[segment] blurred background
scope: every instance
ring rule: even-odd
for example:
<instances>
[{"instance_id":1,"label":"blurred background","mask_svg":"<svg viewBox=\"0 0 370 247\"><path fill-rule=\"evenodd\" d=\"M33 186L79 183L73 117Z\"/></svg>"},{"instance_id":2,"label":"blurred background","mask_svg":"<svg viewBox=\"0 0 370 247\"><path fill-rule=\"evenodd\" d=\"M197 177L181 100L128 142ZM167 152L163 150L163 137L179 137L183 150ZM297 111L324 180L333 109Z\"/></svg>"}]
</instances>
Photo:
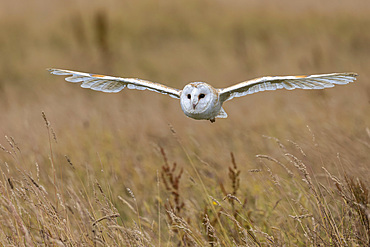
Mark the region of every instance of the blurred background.
<instances>
[{"instance_id":1,"label":"blurred background","mask_svg":"<svg viewBox=\"0 0 370 247\"><path fill-rule=\"evenodd\" d=\"M348 140L365 141L367 128L370 120L370 88L369 83L370 45L370 2L365 0L347 1L272 2L268 1L145 1L47 1L32 0L28 1L2 1L0 11L0 53L0 99L2 111L0 122L0 136L12 135L27 148L31 148L28 143L43 143L45 133L41 111L45 112L54 126L57 136L65 140L84 137L99 150L101 142L97 137L104 133L112 137L112 142L124 143L131 149L124 152L152 152L147 144L170 145L173 140L169 124L191 145L208 157L225 152L225 157L216 157L222 163L229 158L229 151L240 152L241 158L252 159L259 146L261 135L269 135L280 138L306 138L310 135L306 126L310 126L314 133L330 140L324 148L349 152ZM195 121L184 116L177 100L158 94L145 91L125 90L118 94L106 94L80 88L76 85L64 82L63 78L49 75L46 69L50 67L61 68L87 72L146 79L181 89L187 83L193 81L205 81L217 87L225 87L251 78L268 75L293 75L338 72L355 72L359 74L358 80L352 84L319 91L281 91L259 93L227 102L224 107L229 117L211 124L207 121ZM70 149L85 147L72 147L82 143L71 141Z\"/></svg>"},{"instance_id":2,"label":"blurred background","mask_svg":"<svg viewBox=\"0 0 370 247\"><path fill-rule=\"evenodd\" d=\"M184 193L192 194L190 178L195 176L189 164L189 156L194 161L203 178L221 183L228 179L223 173L231 163L230 152L233 152L241 170L242 187L247 189L250 196L258 194L253 176L248 170L262 167L255 155L264 154L279 158L283 153L272 137L280 139L287 146L297 151L296 143L307 155L302 158L312 171L322 174L322 166L337 174L346 172L370 184L370 84L370 0L328 1L208 0L144 0L140 1L120 0L75 0L55 1L27 0L0 1L0 142L5 148L9 146L6 136L13 138L22 151L23 161L17 165L35 174L35 162L41 167L40 179L48 183L50 179L50 156L55 157L56 169L68 179L66 154L74 165L105 179L103 183L112 190L112 195L126 194L125 187L131 188L142 201L151 200L151 189L163 162L160 147L164 148L168 159L184 169ZM146 79L181 89L186 84L192 81L205 81L216 87L224 87L252 78L269 75L292 75L340 72L355 72L359 75L353 84L315 91L304 90L264 92L232 100L223 105L229 118L219 119L213 124L208 121L197 121L186 117L181 110L179 101L163 95L147 91L124 90L117 94L107 94L81 88L77 85L65 82L63 77L48 75L48 67L125 77ZM49 141L42 110L50 122L56 139ZM14 159L4 152L0 156L1 165ZM50 144L54 149L50 155Z\"/></svg>"}]
</instances>

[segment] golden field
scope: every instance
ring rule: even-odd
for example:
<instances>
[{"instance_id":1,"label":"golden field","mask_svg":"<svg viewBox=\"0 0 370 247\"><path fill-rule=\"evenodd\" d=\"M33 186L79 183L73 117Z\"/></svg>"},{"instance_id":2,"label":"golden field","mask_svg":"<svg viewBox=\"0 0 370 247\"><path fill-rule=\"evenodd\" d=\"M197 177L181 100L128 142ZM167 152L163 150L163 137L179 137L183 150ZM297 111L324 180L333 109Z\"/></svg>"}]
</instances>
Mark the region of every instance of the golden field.
<instances>
[{"instance_id":1,"label":"golden field","mask_svg":"<svg viewBox=\"0 0 370 247\"><path fill-rule=\"evenodd\" d=\"M0 2L0 167L2 176L0 182L0 241L3 246L366 246L370 244L370 84L370 2L365 0L345 1L271 1L149 0L69 1L17 0ZM355 83L317 91L304 90L263 92L232 100L223 106L229 116L214 123L189 119L182 112L178 100L148 91L124 90L117 94L106 94L81 88L47 72L49 67L103 74L146 79L179 88L192 81L206 81L217 87L225 87L245 80L267 75L291 75L339 72L355 72L359 74Z\"/></svg>"}]
</instances>

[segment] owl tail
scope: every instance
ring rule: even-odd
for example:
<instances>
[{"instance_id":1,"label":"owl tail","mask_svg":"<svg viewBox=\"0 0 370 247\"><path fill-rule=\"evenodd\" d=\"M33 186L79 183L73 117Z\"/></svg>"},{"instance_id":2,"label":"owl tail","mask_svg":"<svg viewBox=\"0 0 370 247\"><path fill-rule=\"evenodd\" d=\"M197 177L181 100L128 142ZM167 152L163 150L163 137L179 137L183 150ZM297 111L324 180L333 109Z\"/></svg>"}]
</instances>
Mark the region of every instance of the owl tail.
<instances>
[{"instance_id":1,"label":"owl tail","mask_svg":"<svg viewBox=\"0 0 370 247\"><path fill-rule=\"evenodd\" d=\"M218 115L217 114L215 118L227 118L228 116L224 109L223 110L222 106L219 112Z\"/></svg>"}]
</instances>

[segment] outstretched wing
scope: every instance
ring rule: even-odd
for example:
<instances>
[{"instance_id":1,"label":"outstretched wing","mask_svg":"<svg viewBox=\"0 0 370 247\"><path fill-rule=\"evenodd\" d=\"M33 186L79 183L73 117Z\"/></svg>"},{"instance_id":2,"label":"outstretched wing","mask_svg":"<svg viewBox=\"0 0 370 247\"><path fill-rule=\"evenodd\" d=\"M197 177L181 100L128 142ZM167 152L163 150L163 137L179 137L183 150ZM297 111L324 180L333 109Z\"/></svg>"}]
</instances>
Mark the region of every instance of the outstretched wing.
<instances>
[{"instance_id":1,"label":"outstretched wing","mask_svg":"<svg viewBox=\"0 0 370 247\"><path fill-rule=\"evenodd\" d=\"M124 78L102 75L80 72L58 69L54 69L52 68L47 70L52 74L57 75L64 75L69 77L65 78L66 81L75 83L82 82L81 87L85 88L89 88L98 91L113 93L119 92L126 87L130 89L145 90L145 89L168 95L174 98L180 98L180 90L166 86L161 84L139 79L133 78Z\"/></svg>"},{"instance_id":2,"label":"outstretched wing","mask_svg":"<svg viewBox=\"0 0 370 247\"><path fill-rule=\"evenodd\" d=\"M284 88L290 90L298 88L303 89L321 89L326 88L333 87L337 84L347 84L354 81L357 74L355 73L333 73L329 74L312 75L304 76L270 76L258 78L240 83L223 89L218 89L219 94L221 102L229 100L235 97L239 97L267 90L273 90L280 89Z\"/></svg>"}]
</instances>

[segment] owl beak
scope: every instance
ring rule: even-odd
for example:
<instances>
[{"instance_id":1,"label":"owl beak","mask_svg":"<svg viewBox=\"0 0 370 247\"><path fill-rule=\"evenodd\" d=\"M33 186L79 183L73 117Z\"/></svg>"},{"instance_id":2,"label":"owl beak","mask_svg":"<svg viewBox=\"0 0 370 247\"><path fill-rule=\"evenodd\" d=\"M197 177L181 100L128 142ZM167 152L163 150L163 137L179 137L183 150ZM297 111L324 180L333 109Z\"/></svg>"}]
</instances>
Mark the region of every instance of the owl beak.
<instances>
[{"instance_id":1,"label":"owl beak","mask_svg":"<svg viewBox=\"0 0 370 247\"><path fill-rule=\"evenodd\" d=\"M197 99L198 98L194 96L192 99L192 103L193 109L194 111L196 107L199 102Z\"/></svg>"}]
</instances>

